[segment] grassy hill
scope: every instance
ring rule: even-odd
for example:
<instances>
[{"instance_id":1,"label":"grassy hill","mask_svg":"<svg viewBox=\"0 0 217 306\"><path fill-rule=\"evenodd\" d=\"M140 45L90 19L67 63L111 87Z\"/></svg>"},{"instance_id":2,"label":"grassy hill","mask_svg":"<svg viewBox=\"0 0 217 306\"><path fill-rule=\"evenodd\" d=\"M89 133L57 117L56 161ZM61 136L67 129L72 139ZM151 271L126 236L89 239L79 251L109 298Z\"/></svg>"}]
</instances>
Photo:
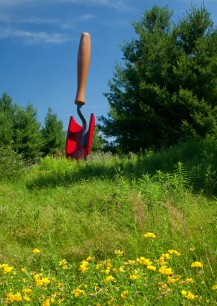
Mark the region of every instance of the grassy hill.
<instances>
[{"instance_id":1,"label":"grassy hill","mask_svg":"<svg viewBox=\"0 0 217 306\"><path fill-rule=\"evenodd\" d=\"M155 153L151 151L139 154L119 155L95 153L86 161L79 161L48 157L41 160L39 164L28 167L14 168L15 162L11 163L7 172L7 163L0 159L1 170L0 201L0 287L0 304L39 305L47 306L52 304L71 305L216 305L217 291L217 208L216 204L217 188L217 146L215 141L189 141L179 146Z\"/></svg>"}]
</instances>

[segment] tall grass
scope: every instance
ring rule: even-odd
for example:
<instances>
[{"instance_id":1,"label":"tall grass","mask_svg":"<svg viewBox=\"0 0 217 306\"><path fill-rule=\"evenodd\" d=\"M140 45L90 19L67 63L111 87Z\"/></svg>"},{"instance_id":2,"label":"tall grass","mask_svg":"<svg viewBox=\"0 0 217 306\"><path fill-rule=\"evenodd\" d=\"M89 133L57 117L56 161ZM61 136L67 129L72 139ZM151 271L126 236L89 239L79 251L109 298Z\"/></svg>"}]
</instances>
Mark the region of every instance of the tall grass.
<instances>
[{"instance_id":1,"label":"tall grass","mask_svg":"<svg viewBox=\"0 0 217 306\"><path fill-rule=\"evenodd\" d=\"M40 274L50 275L50 280L55 277L64 284L65 295L62 293L62 305L71 305L77 301L77 305L106 305L114 297L113 305L153 305L158 302L162 305L187 305L195 300L197 304L215 303L215 289L217 270L217 258L216 247L217 243L216 172L216 143L212 141L190 142L157 153L149 152L124 156L99 153L91 156L88 161L79 161L48 157L42 159L39 164L26 168L25 173L18 181L3 180L0 189L1 204L0 209L0 273L2 290L0 294L1 305L8 305L10 298L5 294L21 292L23 287L21 267L26 268L28 272L28 284L35 293L28 305L50 305L52 296L56 304L58 299L53 297L57 287L36 286L36 281L33 275ZM158 259L169 250L177 250L181 255L177 260L171 263L173 277L180 275L177 288L173 288L159 272L151 276L141 266L140 257L150 258L158 272L160 268ZM109 275L115 278L115 282L103 282L107 275L98 273L94 266L105 261L111 259L113 268L118 269L131 259L136 261L136 266L129 268L125 278L110 271ZM90 270L92 275L79 273L80 262L89 256L95 258ZM58 273L58 261L65 259L71 268ZM152 232L158 237L153 241L143 239L143 233ZM13 266L17 276L4 271L3 263ZM198 270L191 269L191 262L203 262L203 268ZM137 283L132 282L129 278L137 269L140 276ZM99 288L86 290L83 284L90 286L90 282L100 284ZM184 278L194 277L194 286L186 285ZM124 251L124 258L120 261L115 254L115 250ZM168 299L168 294L162 293L162 282L166 285L172 299ZM188 293L189 289L197 296L192 301ZM120 298L123 291L129 291L128 298ZM79 300L71 292L77 288ZM40 249L40 254L32 253L33 249ZM92 298L94 290L105 294L97 294ZM145 278L150 278L150 283L142 282ZM193 270L199 272L198 276L194 275ZM85 294L80 294L78 290L84 290ZM28 304L22 299L20 303ZM15 297L13 303L18 302ZM186 286L182 286L182 280Z\"/></svg>"}]
</instances>

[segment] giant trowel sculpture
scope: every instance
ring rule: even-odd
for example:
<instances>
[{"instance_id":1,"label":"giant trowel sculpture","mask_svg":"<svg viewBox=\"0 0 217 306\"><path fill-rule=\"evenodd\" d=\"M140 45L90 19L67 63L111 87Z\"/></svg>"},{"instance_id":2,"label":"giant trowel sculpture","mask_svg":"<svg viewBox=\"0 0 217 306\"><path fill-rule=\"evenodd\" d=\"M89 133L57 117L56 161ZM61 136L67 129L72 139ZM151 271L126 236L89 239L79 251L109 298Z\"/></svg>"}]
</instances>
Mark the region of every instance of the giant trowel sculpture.
<instances>
[{"instance_id":1,"label":"giant trowel sculpture","mask_svg":"<svg viewBox=\"0 0 217 306\"><path fill-rule=\"evenodd\" d=\"M77 91L75 101L76 106L77 104L77 112L82 122L82 126L78 124L72 116L70 118L67 135L66 142L66 157L77 159L85 159L90 153L95 123L95 119L94 114L91 114L90 119L89 126L87 126L87 122L81 111L82 106L85 104L85 90L90 60L90 48L91 46L89 33L86 32L81 35L78 53L77 66Z\"/></svg>"}]
</instances>

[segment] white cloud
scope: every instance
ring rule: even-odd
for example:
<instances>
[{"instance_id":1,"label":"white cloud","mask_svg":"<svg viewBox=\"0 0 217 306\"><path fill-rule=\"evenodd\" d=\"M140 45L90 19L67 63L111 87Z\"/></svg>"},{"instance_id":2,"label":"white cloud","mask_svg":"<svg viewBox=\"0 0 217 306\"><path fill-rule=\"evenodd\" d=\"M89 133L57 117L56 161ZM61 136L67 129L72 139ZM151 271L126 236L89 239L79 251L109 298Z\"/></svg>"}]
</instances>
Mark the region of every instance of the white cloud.
<instances>
[{"instance_id":1,"label":"white cloud","mask_svg":"<svg viewBox=\"0 0 217 306\"><path fill-rule=\"evenodd\" d=\"M80 4L91 5L96 4L94 5L108 7L119 10L120 11L128 11L134 9L128 3L128 1L124 0L64 0L73 3Z\"/></svg>"},{"instance_id":2,"label":"white cloud","mask_svg":"<svg viewBox=\"0 0 217 306\"><path fill-rule=\"evenodd\" d=\"M26 6L33 5L33 4L39 6L48 4L52 4L70 3L74 3L80 5L87 5L89 6L94 4L95 5L99 6L108 7L119 10L124 11L132 10L132 6L129 5L127 0L0 0L0 8L11 9L11 8L20 7Z\"/></svg>"},{"instance_id":3,"label":"white cloud","mask_svg":"<svg viewBox=\"0 0 217 306\"><path fill-rule=\"evenodd\" d=\"M60 44L70 40L72 39L67 35L59 33L36 32L35 32L20 30L15 30L7 28L4 28L0 27L0 38L16 38L20 39L26 44L42 44L40 43L47 44Z\"/></svg>"}]
</instances>

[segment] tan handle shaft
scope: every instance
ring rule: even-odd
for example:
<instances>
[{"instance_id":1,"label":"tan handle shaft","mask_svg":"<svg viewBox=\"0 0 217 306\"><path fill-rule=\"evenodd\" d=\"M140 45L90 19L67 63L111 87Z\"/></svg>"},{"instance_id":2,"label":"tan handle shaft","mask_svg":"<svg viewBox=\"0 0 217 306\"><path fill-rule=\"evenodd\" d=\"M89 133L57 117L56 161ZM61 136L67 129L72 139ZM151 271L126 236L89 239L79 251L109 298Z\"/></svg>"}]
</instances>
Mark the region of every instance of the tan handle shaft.
<instances>
[{"instance_id":1,"label":"tan handle shaft","mask_svg":"<svg viewBox=\"0 0 217 306\"><path fill-rule=\"evenodd\" d=\"M78 53L77 66L77 91L75 100L75 104L80 105L82 105L81 106L85 104L85 91L86 83L88 72L90 61L90 48L91 50L90 34L86 32L85 32L81 35Z\"/></svg>"}]
</instances>

